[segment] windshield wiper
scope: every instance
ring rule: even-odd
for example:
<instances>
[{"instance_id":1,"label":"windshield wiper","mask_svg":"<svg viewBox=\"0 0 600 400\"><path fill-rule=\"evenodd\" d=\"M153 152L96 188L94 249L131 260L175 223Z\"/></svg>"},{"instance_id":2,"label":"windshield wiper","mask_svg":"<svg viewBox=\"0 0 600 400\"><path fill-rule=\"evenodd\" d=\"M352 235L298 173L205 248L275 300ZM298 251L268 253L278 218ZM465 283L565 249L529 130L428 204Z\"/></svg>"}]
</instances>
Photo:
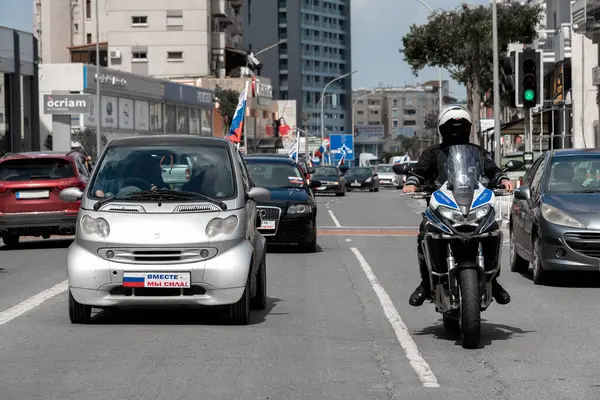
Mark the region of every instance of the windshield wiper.
<instances>
[{"instance_id":1,"label":"windshield wiper","mask_svg":"<svg viewBox=\"0 0 600 400\"><path fill-rule=\"evenodd\" d=\"M584 190L574 192L576 193L580 193L585 194L592 193L596 193L600 192L600 189L586 189Z\"/></svg>"},{"instance_id":2,"label":"windshield wiper","mask_svg":"<svg viewBox=\"0 0 600 400\"><path fill-rule=\"evenodd\" d=\"M191 200L198 199L203 200L218 206L223 210L227 210L227 205L223 202L195 192L180 191L163 188L165 189L152 190L148 190L137 192L129 193L122 195L116 195L98 202L94 204L94 210L96 211L105 204L117 200L134 199L162 200L180 200L178 199Z\"/></svg>"}]
</instances>

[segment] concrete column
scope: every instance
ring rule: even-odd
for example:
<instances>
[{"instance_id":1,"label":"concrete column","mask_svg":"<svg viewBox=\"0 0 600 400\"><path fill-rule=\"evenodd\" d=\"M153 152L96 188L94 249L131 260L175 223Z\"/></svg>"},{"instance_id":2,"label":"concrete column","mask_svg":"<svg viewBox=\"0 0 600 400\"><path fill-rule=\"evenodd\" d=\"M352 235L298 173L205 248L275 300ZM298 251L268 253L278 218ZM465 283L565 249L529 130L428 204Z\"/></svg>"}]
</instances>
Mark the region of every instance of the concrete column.
<instances>
[{"instance_id":1,"label":"concrete column","mask_svg":"<svg viewBox=\"0 0 600 400\"><path fill-rule=\"evenodd\" d=\"M23 140L22 145L24 151L29 151L33 150L32 147L31 105L32 100L30 96L30 92L31 78L28 76L23 76L21 80L22 82L22 102L23 124L22 128L23 136L22 135Z\"/></svg>"},{"instance_id":2,"label":"concrete column","mask_svg":"<svg viewBox=\"0 0 600 400\"><path fill-rule=\"evenodd\" d=\"M14 72L11 76L11 85L10 89L11 93L10 100L11 105L10 110L10 152L18 152L22 151L22 145L21 134L22 128L21 101L21 82L20 39L17 31L13 31L14 49Z\"/></svg>"},{"instance_id":3,"label":"concrete column","mask_svg":"<svg viewBox=\"0 0 600 400\"><path fill-rule=\"evenodd\" d=\"M29 78L30 83L29 86L30 110L30 119L31 141L31 151L40 151L42 142L40 130L40 119L39 96L39 61L38 57L39 53L38 48L39 44L37 38L33 37L33 47L34 67L33 76Z\"/></svg>"},{"instance_id":4,"label":"concrete column","mask_svg":"<svg viewBox=\"0 0 600 400\"><path fill-rule=\"evenodd\" d=\"M66 152L71 150L71 115L52 115L52 123L53 151L64 151Z\"/></svg>"}]
</instances>

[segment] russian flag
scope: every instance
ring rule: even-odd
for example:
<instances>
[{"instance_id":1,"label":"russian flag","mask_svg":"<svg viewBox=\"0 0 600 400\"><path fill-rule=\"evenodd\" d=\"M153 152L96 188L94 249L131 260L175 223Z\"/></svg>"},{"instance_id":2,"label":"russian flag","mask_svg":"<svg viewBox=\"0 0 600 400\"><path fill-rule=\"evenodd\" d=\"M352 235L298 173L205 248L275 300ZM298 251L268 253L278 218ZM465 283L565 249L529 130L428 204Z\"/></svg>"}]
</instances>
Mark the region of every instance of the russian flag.
<instances>
[{"instance_id":1,"label":"russian flag","mask_svg":"<svg viewBox=\"0 0 600 400\"><path fill-rule=\"evenodd\" d=\"M298 130L297 133L296 140L294 144L290 149L288 153L290 158L294 159L297 163L298 160L299 146L300 139L299 141L300 135Z\"/></svg>"},{"instance_id":2,"label":"russian flag","mask_svg":"<svg viewBox=\"0 0 600 400\"><path fill-rule=\"evenodd\" d=\"M124 276L123 279L123 287L130 287L134 288L139 287L144 287L145 279L145 278L142 273L141 275Z\"/></svg>"},{"instance_id":3,"label":"russian flag","mask_svg":"<svg viewBox=\"0 0 600 400\"><path fill-rule=\"evenodd\" d=\"M240 93L238 104L231 122L229 132L226 137L234 143L240 143L242 136L243 127L246 108L246 104L247 94L249 82L246 81L244 90Z\"/></svg>"}]
</instances>

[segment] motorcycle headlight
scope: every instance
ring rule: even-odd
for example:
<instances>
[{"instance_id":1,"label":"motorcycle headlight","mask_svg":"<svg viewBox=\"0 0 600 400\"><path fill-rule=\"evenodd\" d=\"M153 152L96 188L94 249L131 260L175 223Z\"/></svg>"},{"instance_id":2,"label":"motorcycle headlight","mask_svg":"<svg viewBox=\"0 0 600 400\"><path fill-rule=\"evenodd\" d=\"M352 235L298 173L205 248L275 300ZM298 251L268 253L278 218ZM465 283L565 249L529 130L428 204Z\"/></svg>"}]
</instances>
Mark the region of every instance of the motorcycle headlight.
<instances>
[{"instance_id":1,"label":"motorcycle headlight","mask_svg":"<svg viewBox=\"0 0 600 400\"><path fill-rule=\"evenodd\" d=\"M474 210L472 211L471 211L468 217L469 219L473 218L472 219L473 222L478 221L485 217L489 212L491 208L491 204L490 206L489 204Z\"/></svg>"},{"instance_id":2,"label":"motorcycle headlight","mask_svg":"<svg viewBox=\"0 0 600 400\"><path fill-rule=\"evenodd\" d=\"M541 204L541 213L544 218L549 222L558 225L575 228L587 228L583 224L576 219L565 212L557 208L547 204Z\"/></svg>"},{"instance_id":3,"label":"motorcycle headlight","mask_svg":"<svg viewBox=\"0 0 600 400\"><path fill-rule=\"evenodd\" d=\"M213 238L220 234L230 234L234 232L237 227L238 223L238 219L236 215L232 215L226 218L215 218L210 221L207 225L205 230L206 234L209 238Z\"/></svg>"},{"instance_id":4,"label":"motorcycle headlight","mask_svg":"<svg viewBox=\"0 0 600 400\"><path fill-rule=\"evenodd\" d=\"M489 204L482 207L473 210L465 217L457 210L446 207L439 207L438 210L441 216L442 216L448 220L460 224L464 224L475 223L485 217L490 212L491 207Z\"/></svg>"},{"instance_id":5,"label":"motorcycle headlight","mask_svg":"<svg viewBox=\"0 0 600 400\"><path fill-rule=\"evenodd\" d=\"M87 215L82 217L80 222L81 228L84 233L90 235L96 235L102 238L106 238L110 233L110 227L108 222L103 218L93 218Z\"/></svg>"},{"instance_id":6,"label":"motorcycle headlight","mask_svg":"<svg viewBox=\"0 0 600 400\"><path fill-rule=\"evenodd\" d=\"M440 206L439 208L438 206L438 211L441 216L448 220L456 222L463 222L464 218L462 214L458 211L447 207Z\"/></svg>"},{"instance_id":7,"label":"motorcycle headlight","mask_svg":"<svg viewBox=\"0 0 600 400\"><path fill-rule=\"evenodd\" d=\"M312 212L312 208L310 205L306 204L300 204L296 205L293 205L289 206L288 210L288 214L308 214Z\"/></svg>"}]
</instances>

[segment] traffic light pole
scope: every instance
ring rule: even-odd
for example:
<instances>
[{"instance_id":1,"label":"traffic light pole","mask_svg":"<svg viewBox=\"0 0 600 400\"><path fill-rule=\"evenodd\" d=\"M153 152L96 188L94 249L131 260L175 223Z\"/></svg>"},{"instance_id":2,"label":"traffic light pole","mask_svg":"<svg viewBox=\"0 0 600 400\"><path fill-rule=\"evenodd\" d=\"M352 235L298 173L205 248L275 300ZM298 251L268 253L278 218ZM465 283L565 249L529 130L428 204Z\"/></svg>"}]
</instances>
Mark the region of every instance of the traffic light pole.
<instances>
[{"instance_id":1,"label":"traffic light pole","mask_svg":"<svg viewBox=\"0 0 600 400\"><path fill-rule=\"evenodd\" d=\"M532 152L532 115L531 108L524 108L525 113L524 118L525 147L525 151L528 152Z\"/></svg>"},{"instance_id":2,"label":"traffic light pole","mask_svg":"<svg viewBox=\"0 0 600 400\"><path fill-rule=\"evenodd\" d=\"M492 21L493 43L493 85L494 117L494 133L495 143L494 158L497 166L501 166L501 145L500 106L500 74L499 69L500 67L499 62L497 15L497 0L493 0L492 5Z\"/></svg>"}]
</instances>

